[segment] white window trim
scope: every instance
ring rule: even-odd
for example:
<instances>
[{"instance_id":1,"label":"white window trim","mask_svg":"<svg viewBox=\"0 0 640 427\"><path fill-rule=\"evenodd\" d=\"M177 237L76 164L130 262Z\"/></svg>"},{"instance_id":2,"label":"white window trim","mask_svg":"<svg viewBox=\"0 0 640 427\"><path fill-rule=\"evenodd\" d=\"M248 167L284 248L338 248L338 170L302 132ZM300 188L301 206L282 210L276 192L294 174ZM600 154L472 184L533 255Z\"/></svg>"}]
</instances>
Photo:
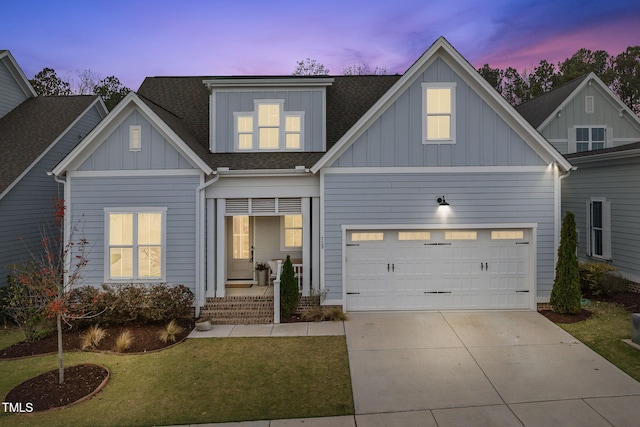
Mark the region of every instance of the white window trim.
<instances>
[{"instance_id":1,"label":"white window trim","mask_svg":"<svg viewBox=\"0 0 640 427\"><path fill-rule=\"evenodd\" d=\"M234 112L234 146L236 151L243 152L274 152L285 151L290 152L299 151L303 151L304 147L305 123L305 111L284 111L284 100L280 99L254 99L254 110L246 112ZM258 112L260 104L275 104L279 105L279 115L280 119L278 127L279 131L279 146L276 148L259 148L259 131ZM239 144L238 117L253 117L252 144L252 148L240 148ZM286 135L293 132L286 132L286 117L300 117L300 148L286 148Z\"/></svg>"},{"instance_id":2,"label":"white window trim","mask_svg":"<svg viewBox=\"0 0 640 427\"><path fill-rule=\"evenodd\" d=\"M586 248L586 252L589 257L602 260L611 260L611 204L605 197L593 197L587 201L587 212ZM602 254L595 254L593 249L594 241L593 233L594 229L593 224L593 202L602 202Z\"/></svg>"},{"instance_id":3,"label":"white window trim","mask_svg":"<svg viewBox=\"0 0 640 427\"><path fill-rule=\"evenodd\" d=\"M129 151L134 152L138 152L142 150L142 142L141 125L130 125L129 128ZM137 133L137 146L134 142L134 134Z\"/></svg>"},{"instance_id":4,"label":"white window trim","mask_svg":"<svg viewBox=\"0 0 640 427\"><path fill-rule=\"evenodd\" d=\"M592 129L597 128L604 128L604 141L594 141L598 143L603 142L604 144L603 148L607 148L610 146L609 142L609 135L610 129L605 125L574 125L572 129L572 138L569 138L568 147L568 153L577 153L577 145L580 143L584 143L587 141L577 141L577 129L581 129L584 128L589 129L589 142L588 140L589 148L587 151L592 151L593 149L592 133Z\"/></svg>"},{"instance_id":5,"label":"white window trim","mask_svg":"<svg viewBox=\"0 0 640 427\"><path fill-rule=\"evenodd\" d=\"M304 243L304 218L302 214L294 213L289 213L280 216L280 249L282 252L291 251L301 251L303 247ZM301 246L286 246L286 241L285 234L286 230L285 223L285 215L299 215L302 217L303 225L299 228L303 235L303 240ZM297 227L291 229L298 229Z\"/></svg>"},{"instance_id":6,"label":"white window trim","mask_svg":"<svg viewBox=\"0 0 640 427\"><path fill-rule=\"evenodd\" d=\"M108 207L104 209L104 283L130 283L134 281L138 283L145 283L166 282L166 245L167 241L166 230L167 207ZM110 233L109 224L110 226L109 214L116 214L120 213L124 214L131 213L136 214L143 213L161 213L162 218L161 241L161 276L158 278L148 278L140 279L135 276L128 278L110 278L110 244L109 239ZM137 245L137 230L138 222L136 218L133 224L133 235L134 239L132 245L134 249L133 254L133 263L132 270L135 274L138 270Z\"/></svg>"},{"instance_id":7,"label":"white window trim","mask_svg":"<svg viewBox=\"0 0 640 427\"><path fill-rule=\"evenodd\" d=\"M421 83L422 93L422 107L421 111L422 113L421 117L422 125L422 144L456 144L456 90L457 84L454 82L442 82L440 83ZM427 97L427 90L433 88L447 88L451 89L451 116L450 125L451 127L449 139L427 139L427 113L426 109Z\"/></svg>"}]
</instances>

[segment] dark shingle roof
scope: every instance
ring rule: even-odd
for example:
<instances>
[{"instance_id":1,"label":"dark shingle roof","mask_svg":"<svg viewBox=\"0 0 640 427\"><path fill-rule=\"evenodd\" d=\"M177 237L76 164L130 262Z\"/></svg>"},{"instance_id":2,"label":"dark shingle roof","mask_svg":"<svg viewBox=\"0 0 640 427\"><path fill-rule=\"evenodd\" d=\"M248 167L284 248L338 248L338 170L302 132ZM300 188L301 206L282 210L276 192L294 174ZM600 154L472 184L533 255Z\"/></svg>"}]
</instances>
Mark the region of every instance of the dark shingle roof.
<instances>
[{"instance_id":1,"label":"dark shingle roof","mask_svg":"<svg viewBox=\"0 0 640 427\"><path fill-rule=\"evenodd\" d=\"M68 127L82 113L96 100L97 96L69 96L53 97L38 97L28 99L0 119L0 194L23 173Z\"/></svg>"},{"instance_id":2,"label":"dark shingle roof","mask_svg":"<svg viewBox=\"0 0 640 427\"><path fill-rule=\"evenodd\" d=\"M198 76L194 77L152 77L146 78L137 93L161 119L212 168L228 167L232 170L271 169L291 169L297 166L310 167L322 157L323 152L280 152L258 153L209 153L209 91L202 82L213 78L209 76ZM326 88L327 116L327 149L331 148L356 122L401 76L392 74L391 76L336 76L332 85ZM268 79L279 78L271 76L263 76ZM286 75L287 79L294 78Z\"/></svg>"},{"instance_id":3,"label":"dark shingle roof","mask_svg":"<svg viewBox=\"0 0 640 427\"><path fill-rule=\"evenodd\" d=\"M568 154L564 156L569 160L573 159L577 159L606 154L640 149L640 140L639 142L631 143L626 144L615 147L606 148L597 150L593 150Z\"/></svg>"},{"instance_id":4,"label":"dark shingle roof","mask_svg":"<svg viewBox=\"0 0 640 427\"><path fill-rule=\"evenodd\" d=\"M537 129L565 100L588 76L588 74L575 79L557 88L515 107L518 112L532 125Z\"/></svg>"}]
</instances>

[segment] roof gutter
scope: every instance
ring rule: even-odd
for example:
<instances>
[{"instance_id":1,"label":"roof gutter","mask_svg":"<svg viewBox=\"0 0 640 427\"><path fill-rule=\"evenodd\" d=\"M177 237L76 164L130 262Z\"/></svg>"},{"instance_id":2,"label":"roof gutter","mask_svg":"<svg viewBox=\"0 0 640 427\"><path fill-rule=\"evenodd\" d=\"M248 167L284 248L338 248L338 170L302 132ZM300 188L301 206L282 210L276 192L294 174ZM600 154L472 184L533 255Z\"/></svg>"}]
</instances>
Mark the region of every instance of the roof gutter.
<instances>
[{"instance_id":1,"label":"roof gutter","mask_svg":"<svg viewBox=\"0 0 640 427\"><path fill-rule=\"evenodd\" d=\"M303 166L297 166L293 169L266 169L244 170L231 170L227 167L218 167L216 173L219 175L230 177L259 177L268 176L272 177L281 176L297 176L309 174L312 174L311 170Z\"/></svg>"}]
</instances>

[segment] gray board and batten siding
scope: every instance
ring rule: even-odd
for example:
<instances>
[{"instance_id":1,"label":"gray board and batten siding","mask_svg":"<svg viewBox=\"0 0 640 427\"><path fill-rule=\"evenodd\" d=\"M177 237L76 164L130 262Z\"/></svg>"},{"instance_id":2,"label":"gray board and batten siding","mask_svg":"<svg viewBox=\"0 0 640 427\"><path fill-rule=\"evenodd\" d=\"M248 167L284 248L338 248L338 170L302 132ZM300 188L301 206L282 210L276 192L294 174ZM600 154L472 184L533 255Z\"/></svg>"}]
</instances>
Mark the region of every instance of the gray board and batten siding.
<instances>
[{"instance_id":1,"label":"gray board and batten siding","mask_svg":"<svg viewBox=\"0 0 640 427\"><path fill-rule=\"evenodd\" d=\"M537 298L546 298L550 295L554 272L554 176L552 171L544 172L395 174L350 174L324 173L324 282L330 299L342 299L342 225L391 225L401 230L401 225L418 226L428 229L432 226L445 226L455 229L456 224L495 224L498 230L502 224L537 224L536 235L537 255ZM448 217L443 217L438 210L436 198L446 194L446 200L451 204Z\"/></svg>"},{"instance_id":2,"label":"gray board and batten siding","mask_svg":"<svg viewBox=\"0 0 640 427\"><path fill-rule=\"evenodd\" d=\"M604 262L609 262L619 270L625 277L636 282L640 282L640 223L638 219L640 211L640 156L636 155L627 158L589 163L576 163L578 168L562 181L562 215L569 211L574 213L579 234L578 256L582 260L589 260L600 262L605 260L588 257L586 253L587 232L587 203L592 197L599 198L604 198L611 203L611 260Z\"/></svg>"},{"instance_id":3,"label":"gray board and batten siding","mask_svg":"<svg viewBox=\"0 0 640 427\"><path fill-rule=\"evenodd\" d=\"M158 131L139 111L133 111L78 168L79 171L130 170L144 170L195 169ZM140 151L129 151L129 126L140 126L141 146Z\"/></svg>"},{"instance_id":4,"label":"gray board and batten siding","mask_svg":"<svg viewBox=\"0 0 640 427\"><path fill-rule=\"evenodd\" d=\"M79 136L86 135L103 118L99 110L94 106L79 120L73 126L9 191L0 201L0 211L2 218L0 226L0 287L5 285L8 271L6 267L14 264L18 264L30 258L32 253L38 252L41 244L43 229L53 226L53 198L64 198L62 185L59 184L48 174L60 160L79 143Z\"/></svg>"},{"instance_id":5,"label":"gray board and batten siding","mask_svg":"<svg viewBox=\"0 0 640 427\"><path fill-rule=\"evenodd\" d=\"M326 150L324 129L325 117L325 89L316 89L264 90L217 90L213 91L214 101L214 138L212 152L236 152L234 135L235 129L234 113L244 112L249 113L254 111L254 100L284 100L283 109L284 113L291 112L304 112L304 142L301 151L314 152L320 152Z\"/></svg>"},{"instance_id":6,"label":"gray board and batten siding","mask_svg":"<svg viewBox=\"0 0 640 427\"><path fill-rule=\"evenodd\" d=\"M443 226L455 228L456 224L495 224L499 230L501 224L535 224L536 263L537 299L545 299L550 295L554 273L554 171L506 121L442 58L436 58L408 87L322 174L324 232L324 284L328 291L327 298L340 300L343 296L342 279L342 227L352 225L425 226ZM422 144L422 82L456 82L456 119L455 144ZM439 213L436 199L443 195L450 204L450 215L444 219ZM431 167L429 171L401 169ZM386 168L369 174L367 168ZM464 167L475 168L465 172Z\"/></svg>"},{"instance_id":7,"label":"gray board and batten siding","mask_svg":"<svg viewBox=\"0 0 640 427\"><path fill-rule=\"evenodd\" d=\"M200 177L196 175L189 176L103 177L78 177L70 179L71 197L72 203L69 210L78 229L78 236L88 240L88 263L83 272L83 285L99 285L105 282L104 266L105 254L105 207L166 208L166 271L165 282L169 284L185 284L195 293L196 229L196 190L200 184Z\"/></svg>"},{"instance_id":8,"label":"gray board and batten siding","mask_svg":"<svg viewBox=\"0 0 640 427\"><path fill-rule=\"evenodd\" d=\"M14 75L9 70L4 62L0 60L0 117L2 117L26 100L28 97L16 81Z\"/></svg>"}]
</instances>

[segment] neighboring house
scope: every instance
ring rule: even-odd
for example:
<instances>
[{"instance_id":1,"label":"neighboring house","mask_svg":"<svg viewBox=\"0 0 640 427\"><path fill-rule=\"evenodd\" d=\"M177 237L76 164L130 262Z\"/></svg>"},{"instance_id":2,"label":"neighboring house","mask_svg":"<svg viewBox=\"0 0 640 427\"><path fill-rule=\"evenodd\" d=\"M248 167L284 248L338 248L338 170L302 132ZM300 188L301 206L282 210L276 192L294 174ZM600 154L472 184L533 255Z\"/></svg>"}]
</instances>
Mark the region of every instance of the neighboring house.
<instances>
[{"instance_id":1,"label":"neighboring house","mask_svg":"<svg viewBox=\"0 0 640 427\"><path fill-rule=\"evenodd\" d=\"M536 308L536 303L548 301L552 286L560 218L560 179L572 166L527 121L522 118L443 37L439 39L401 76L271 77L147 77L137 93L130 93L52 172L64 182L70 222L82 219L85 237L92 244L85 276L85 283L163 282L188 285L195 293L198 307L209 297L225 297L227 286L254 279L254 264L290 256L298 260L302 293L325 293L324 304L339 304L349 310Z\"/></svg>"},{"instance_id":2,"label":"neighboring house","mask_svg":"<svg viewBox=\"0 0 640 427\"><path fill-rule=\"evenodd\" d=\"M613 265L629 280L640 283L640 167L640 118L631 111L598 77L591 73L566 84L518 107L518 111L550 141L576 168L562 182L562 215L571 210L575 215L579 238L578 255L581 260L606 262Z\"/></svg>"},{"instance_id":3,"label":"neighboring house","mask_svg":"<svg viewBox=\"0 0 640 427\"><path fill-rule=\"evenodd\" d=\"M53 221L53 202L62 196L62 187L46 174L107 114L103 104L97 96L38 97L9 51L0 49L0 286L5 286L11 265L28 260L32 253L37 254L41 244L43 226Z\"/></svg>"}]
</instances>

